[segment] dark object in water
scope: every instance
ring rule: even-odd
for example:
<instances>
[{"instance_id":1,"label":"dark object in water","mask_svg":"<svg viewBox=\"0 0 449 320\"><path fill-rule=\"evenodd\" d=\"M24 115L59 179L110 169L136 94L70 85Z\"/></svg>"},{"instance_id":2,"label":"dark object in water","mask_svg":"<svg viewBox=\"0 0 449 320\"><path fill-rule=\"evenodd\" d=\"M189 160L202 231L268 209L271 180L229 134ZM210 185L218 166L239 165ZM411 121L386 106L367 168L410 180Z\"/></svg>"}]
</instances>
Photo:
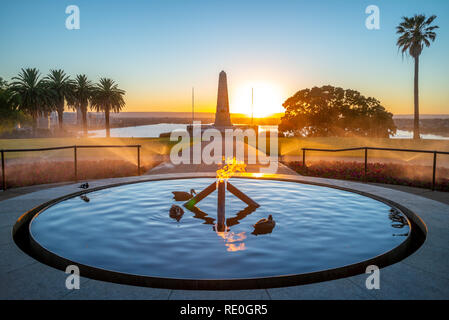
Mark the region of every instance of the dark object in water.
<instances>
[{"instance_id":1,"label":"dark object in water","mask_svg":"<svg viewBox=\"0 0 449 320\"><path fill-rule=\"evenodd\" d=\"M272 233L272 232L274 228L275 227L267 229L260 228L256 228L250 233L257 236L258 235L268 234Z\"/></svg>"},{"instance_id":2,"label":"dark object in water","mask_svg":"<svg viewBox=\"0 0 449 320\"><path fill-rule=\"evenodd\" d=\"M212 231L219 232L229 232L230 230L229 226L223 225L214 224L212 228L214 230Z\"/></svg>"},{"instance_id":3,"label":"dark object in water","mask_svg":"<svg viewBox=\"0 0 449 320\"><path fill-rule=\"evenodd\" d=\"M88 202L90 202L90 199L85 195L81 195L80 197L83 201Z\"/></svg>"},{"instance_id":4,"label":"dark object in water","mask_svg":"<svg viewBox=\"0 0 449 320\"><path fill-rule=\"evenodd\" d=\"M85 189L89 188L89 186L88 182L82 184L78 187L80 188Z\"/></svg>"},{"instance_id":5,"label":"dark object in water","mask_svg":"<svg viewBox=\"0 0 449 320\"><path fill-rule=\"evenodd\" d=\"M394 208L391 208L390 210L389 219L394 223L390 224L395 228L403 228L403 227L408 225L408 221L407 220L401 213L401 212Z\"/></svg>"},{"instance_id":6,"label":"dark object in water","mask_svg":"<svg viewBox=\"0 0 449 320\"><path fill-rule=\"evenodd\" d=\"M173 191L174 199L177 201L186 201L192 198L196 193L194 189L192 189L191 188L190 193L181 191Z\"/></svg>"},{"instance_id":7,"label":"dark object in water","mask_svg":"<svg viewBox=\"0 0 449 320\"><path fill-rule=\"evenodd\" d=\"M172 206L169 211L169 216L177 221L180 221L184 213L183 209L180 207L176 205L172 205Z\"/></svg>"},{"instance_id":8,"label":"dark object in water","mask_svg":"<svg viewBox=\"0 0 449 320\"><path fill-rule=\"evenodd\" d=\"M269 215L268 218L265 218L261 219L252 226L256 229L251 233L255 235L271 233L273 229L275 226L275 222L273 219L272 215Z\"/></svg>"}]
</instances>

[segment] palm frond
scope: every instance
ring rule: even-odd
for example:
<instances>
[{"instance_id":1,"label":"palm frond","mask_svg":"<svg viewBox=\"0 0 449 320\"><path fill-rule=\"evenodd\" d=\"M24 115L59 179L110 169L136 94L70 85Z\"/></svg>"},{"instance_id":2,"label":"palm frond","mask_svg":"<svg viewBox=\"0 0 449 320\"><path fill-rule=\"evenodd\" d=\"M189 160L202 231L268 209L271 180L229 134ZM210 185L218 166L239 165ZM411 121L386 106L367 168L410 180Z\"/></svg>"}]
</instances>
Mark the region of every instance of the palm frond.
<instances>
[{"instance_id":1,"label":"palm frond","mask_svg":"<svg viewBox=\"0 0 449 320\"><path fill-rule=\"evenodd\" d=\"M396 45L401 52L403 57L407 54L415 58L420 55L424 46L429 47L431 43L436 40L436 33L432 31L440 27L436 26L430 26L432 22L436 19L436 15L433 15L428 18L422 14L418 14L411 17L402 17L402 20L396 28L396 33L401 36L397 39Z\"/></svg>"}]
</instances>

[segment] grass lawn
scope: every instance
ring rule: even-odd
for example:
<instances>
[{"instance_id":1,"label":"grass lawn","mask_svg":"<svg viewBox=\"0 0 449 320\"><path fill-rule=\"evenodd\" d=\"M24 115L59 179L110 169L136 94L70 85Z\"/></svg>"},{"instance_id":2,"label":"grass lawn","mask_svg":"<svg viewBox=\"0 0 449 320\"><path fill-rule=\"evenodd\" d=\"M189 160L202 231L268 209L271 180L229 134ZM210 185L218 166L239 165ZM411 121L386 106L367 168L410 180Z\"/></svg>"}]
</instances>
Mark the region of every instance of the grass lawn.
<instances>
[{"instance_id":1,"label":"grass lawn","mask_svg":"<svg viewBox=\"0 0 449 320\"><path fill-rule=\"evenodd\" d=\"M340 149L358 147L379 147L405 149L425 150L449 152L449 140L422 140L416 141L409 139L351 138L322 137L324 138L280 138L279 142L281 155L288 157L302 157L302 148ZM427 164L431 165L433 160L433 155L429 154L405 152L381 151L369 150L368 156L372 161L375 157L377 162L384 162L395 161L419 164ZM359 151L329 152L306 151L306 162L324 159L343 160L364 160L364 150L357 150ZM438 166L443 165L449 168L449 155L438 155Z\"/></svg>"},{"instance_id":2,"label":"grass lawn","mask_svg":"<svg viewBox=\"0 0 449 320\"><path fill-rule=\"evenodd\" d=\"M381 147L407 149L449 151L449 140L423 140L415 141L411 139L393 139L371 138L348 138L326 137L322 137L318 138L279 138L279 142L282 155L301 155L301 148L312 148L335 149L358 147ZM350 151L345 152L345 156L359 156L361 151Z\"/></svg>"},{"instance_id":3,"label":"grass lawn","mask_svg":"<svg viewBox=\"0 0 449 320\"><path fill-rule=\"evenodd\" d=\"M409 139L382 139L321 137L323 138L279 138L279 142L280 154L286 156L301 156L301 148L315 148L334 149L369 146L374 147L385 147L392 148L449 151L449 140L424 140L416 141ZM141 156L143 157L155 155L165 155L169 154L170 149L174 142L170 142L169 138L39 138L37 139L0 139L0 149L35 148L76 145L115 145L138 144L142 145ZM79 157L88 156L95 157L99 156L114 155L135 157L136 152L135 149L85 149L79 151ZM51 157L73 157L73 150L68 150L22 153L8 153L7 158L10 159L28 157L42 157L46 158ZM421 157L430 159L431 155L410 153L378 151L369 151L369 157L392 158L417 158ZM351 151L335 153L330 153L310 151L306 155L317 157L321 156L344 157L355 157L359 158L363 156L363 151Z\"/></svg>"},{"instance_id":4,"label":"grass lawn","mask_svg":"<svg viewBox=\"0 0 449 320\"><path fill-rule=\"evenodd\" d=\"M0 139L0 149L12 149L35 148L80 145L134 145L138 144L142 145L141 152L142 159L156 155L163 155L168 154L173 143L167 138L39 138L35 139ZM103 159L103 158L130 159L136 159L136 148L94 148L90 149L82 149L78 150L78 159L88 158ZM73 149L62 150L35 152L15 152L6 154L7 159L24 159L29 158L47 160L56 159L73 158Z\"/></svg>"},{"instance_id":5,"label":"grass lawn","mask_svg":"<svg viewBox=\"0 0 449 320\"><path fill-rule=\"evenodd\" d=\"M69 180L73 178L73 149L62 150L31 152L19 152L7 153L6 158L8 186L16 186ZM170 142L169 138L39 138L37 139L0 139L0 149L39 148L78 145L141 145L141 164L143 172L158 163L157 156L168 155L171 147L176 142ZM449 151L449 141L427 140L418 141L397 139L334 138L280 138L279 143L281 155L301 157L301 147L332 149L369 146L376 147ZM88 179L132 175L136 174L137 153L135 148L94 148L78 150L79 172L81 179ZM432 165L432 155L400 152L369 151L369 158L374 161L375 157L379 158L375 162L387 163L394 159L405 161L411 165L414 159L423 160L425 166ZM350 151L338 153L307 152L307 163L315 161L327 160L331 157L335 160L363 160L364 151ZM437 176L441 179L447 179L449 172L441 166L449 167L449 156L438 155ZM328 166L318 165L315 173L311 166L307 174L322 176L324 171L329 170ZM431 175L427 172L431 167L421 167L408 167L407 172L414 171L422 172L426 179ZM401 172L401 176L411 176L404 174L405 170L390 166L386 172L383 168L381 173L388 173L387 176L394 176L392 172ZM350 168L354 168L358 165L350 164L339 164L330 167L345 167L344 173ZM340 170L330 170L339 178L346 178L341 174L335 174ZM415 183L418 179L413 175L412 179ZM424 183L429 184L427 179Z\"/></svg>"},{"instance_id":6,"label":"grass lawn","mask_svg":"<svg viewBox=\"0 0 449 320\"><path fill-rule=\"evenodd\" d=\"M6 185L8 188L51 183L66 181L75 181L74 166L74 161L41 161L30 163L8 164L6 172ZM77 162L77 175L78 181L82 181L94 179L112 178L134 176L138 174L137 166L133 163L125 160L82 160ZM140 173L144 173L159 163L146 161L140 168ZM1 172L0 179L2 179Z\"/></svg>"}]
</instances>

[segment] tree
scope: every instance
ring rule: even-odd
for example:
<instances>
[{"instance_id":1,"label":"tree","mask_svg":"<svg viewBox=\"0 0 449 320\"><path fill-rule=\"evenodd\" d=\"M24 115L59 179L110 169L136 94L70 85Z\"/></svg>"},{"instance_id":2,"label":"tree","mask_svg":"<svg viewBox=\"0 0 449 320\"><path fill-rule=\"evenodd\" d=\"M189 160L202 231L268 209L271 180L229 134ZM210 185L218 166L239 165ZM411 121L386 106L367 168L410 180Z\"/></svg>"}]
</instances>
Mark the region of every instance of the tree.
<instances>
[{"instance_id":1,"label":"tree","mask_svg":"<svg viewBox=\"0 0 449 320\"><path fill-rule=\"evenodd\" d=\"M28 120L24 114L17 108L17 100L13 98L13 93L10 88L7 82L0 77L0 133L6 130L10 130L18 123Z\"/></svg>"},{"instance_id":2,"label":"tree","mask_svg":"<svg viewBox=\"0 0 449 320\"><path fill-rule=\"evenodd\" d=\"M125 91L118 88L118 84L117 86L112 79L106 78L101 78L98 83L95 87L92 99L91 105L97 112L101 111L105 113L105 118L106 136L110 138L110 119L109 119L111 111L118 112L124 107L125 103L123 97Z\"/></svg>"},{"instance_id":3,"label":"tree","mask_svg":"<svg viewBox=\"0 0 449 320\"><path fill-rule=\"evenodd\" d=\"M22 69L18 76L12 78L13 81L10 87L12 93L12 97L16 102L20 111L31 116L33 120L33 131L36 132L38 117L44 114L50 110L50 99L49 92L44 81L40 77L39 71L35 68L25 68L27 69Z\"/></svg>"},{"instance_id":4,"label":"tree","mask_svg":"<svg viewBox=\"0 0 449 320\"><path fill-rule=\"evenodd\" d=\"M94 91L94 87L91 82L88 80L87 76L83 74L84 75L77 75L74 82L73 93L72 99L70 101L70 105L76 110L80 110L82 115L83 129L84 134L86 137L88 132L87 127L87 114L89 102L92 100L92 96Z\"/></svg>"},{"instance_id":5,"label":"tree","mask_svg":"<svg viewBox=\"0 0 449 320\"><path fill-rule=\"evenodd\" d=\"M432 31L440 27L436 26L431 26L432 22L436 19L436 14L426 19L426 15L420 15L415 15L412 17L403 17L401 23L396 28L397 32L396 33L400 35L397 41L398 50L401 50L403 55L408 53L412 57L414 58L414 133L414 139L420 139L419 124L419 58L425 45L428 48L433 41L435 41L436 33Z\"/></svg>"},{"instance_id":6,"label":"tree","mask_svg":"<svg viewBox=\"0 0 449 320\"><path fill-rule=\"evenodd\" d=\"M292 133L298 136L355 136L388 137L396 132L396 128L393 121L391 113L387 112L378 100L370 97L366 98L358 92L354 90L346 90L328 85L329 86L317 87L301 90L284 102L285 114L281 119L279 127L279 131L284 133Z\"/></svg>"},{"instance_id":7,"label":"tree","mask_svg":"<svg viewBox=\"0 0 449 320\"><path fill-rule=\"evenodd\" d=\"M65 101L72 101L73 97L73 88L74 84L70 77L61 69L56 70L50 70L50 73L44 78L46 85L47 89L51 91L51 109L57 111L58 115L58 121L60 130L64 129L63 128L63 117Z\"/></svg>"}]
</instances>

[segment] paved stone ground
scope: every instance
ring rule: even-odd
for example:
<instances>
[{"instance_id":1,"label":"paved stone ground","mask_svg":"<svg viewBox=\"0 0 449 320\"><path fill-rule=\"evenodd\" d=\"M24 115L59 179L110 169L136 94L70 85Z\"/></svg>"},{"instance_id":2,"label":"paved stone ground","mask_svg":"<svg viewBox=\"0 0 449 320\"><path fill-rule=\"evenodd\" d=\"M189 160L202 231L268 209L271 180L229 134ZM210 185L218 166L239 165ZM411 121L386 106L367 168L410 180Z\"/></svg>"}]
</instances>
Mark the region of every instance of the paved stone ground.
<instances>
[{"instance_id":1,"label":"paved stone ground","mask_svg":"<svg viewBox=\"0 0 449 320\"><path fill-rule=\"evenodd\" d=\"M180 173L209 172L214 172L222 166L221 164L213 164L207 165L203 163L197 164L183 164L175 165L171 163L168 158L168 160L153 168L149 170L146 174ZM256 160L259 152L255 147L253 147L246 144L244 145L245 155L243 158L246 165L246 172L255 173L261 172L261 169L268 169L268 165L264 166L257 164L249 164L248 158L252 156ZM277 170L273 173L280 174L296 175L296 173L285 165L280 162L276 161L272 163ZM210 143L208 142L202 142L201 148L203 148ZM191 159L193 159L192 152L192 148L190 148L189 152ZM233 154L235 155L237 146L234 144ZM223 147L222 154L225 154L225 151Z\"/></svg>"},{"instance_id":2,"label":"paved stone ground","mask_svg":"<svg viewBox=\"0 0 449 320\"><path fill-rule=\"evenodd\" d=\"M11 234L12 228L18 218L25 212L49 200L79 191L79 183L70 182L66 183L18 188L0 192L0 299L194 299L350 299L449 299L449 194L408 187L379 185L301 176L286 167L280 165L276 176L282 179L301 182L315 182L355 189L390 199L410 209L422 218L428 229L427 239L421 248L412 255L396 264L381 269L381 290L367 290L365 286L366 274L313 284L272 289L226 291L198 291L159 289L130 286L82 278L80 290L66 290L65 285L66 274L35 260L24 253L15 245ZM160 165L144 176L88 181L92 187L104 186L124 182L137 182L164 178L215 177L216 166L180 166ZM247 171L256 172L261 168L249 166Z\"/></svg>"}]
</instances>

